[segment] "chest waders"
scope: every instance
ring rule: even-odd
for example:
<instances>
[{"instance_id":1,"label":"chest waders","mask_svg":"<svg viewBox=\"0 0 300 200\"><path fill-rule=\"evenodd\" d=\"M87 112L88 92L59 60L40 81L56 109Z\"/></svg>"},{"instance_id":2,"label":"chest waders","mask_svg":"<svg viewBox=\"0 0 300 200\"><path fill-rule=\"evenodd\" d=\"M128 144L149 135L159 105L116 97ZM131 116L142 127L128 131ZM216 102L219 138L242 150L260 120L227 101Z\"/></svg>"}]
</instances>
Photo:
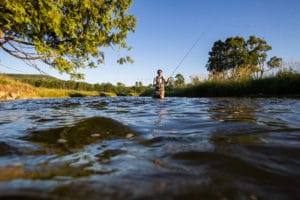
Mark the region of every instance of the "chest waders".
<instances>
[{"instance_id":1,"label":"chest waders","mask_svg":"<svg viewBox=\"0 0 300 200\"><path fill-rule=\"evenodd\" d=\"M165 84L166 82L164 78L162 77L156 77L155 80L155 91L153 97L155 98L159 98L163 99L165 96Z\"/></svg>"}]
</instances>

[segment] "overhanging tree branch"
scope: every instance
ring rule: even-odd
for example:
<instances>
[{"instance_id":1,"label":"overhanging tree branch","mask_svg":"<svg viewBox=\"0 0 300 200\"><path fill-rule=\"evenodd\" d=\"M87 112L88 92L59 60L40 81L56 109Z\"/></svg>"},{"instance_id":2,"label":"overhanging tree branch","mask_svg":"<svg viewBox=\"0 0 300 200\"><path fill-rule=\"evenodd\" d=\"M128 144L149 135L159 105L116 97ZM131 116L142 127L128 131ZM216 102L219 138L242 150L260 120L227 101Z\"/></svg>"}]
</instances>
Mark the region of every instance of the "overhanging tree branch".
<instances>
[{"instance_id":1,"label":"overhanging tree branch","mask_svg":"<svg viewBox=\"0 0 300 200\"><path fill-rule=\"evenodd\" d=\"M9 37L3 37L3 40L7 41L11 41L26 45L34 46L35 45L30 42L22 41L24 40L17 39L13 37L7 36Z\"/></svg>"},{"instance_id":2,"label":"overhanging tree branch","mask_svg":"<svg viewBox=\"0 0 300 200\"><path fill-rule=\"evenodd\" d=\"M29 54L24 52L18 52L24 54L24 56L20 56L17 52L19 51L13 51L7 48L2 45L1 44L1 48L6 52L12 56L13 56L19 59L26 60L38 60L50 57L48 56L43 55L35 56L29 56Z\"/></svg>"},{"instance_id":3,"label":"overhanging tree branch","mask_svg":"<svg viewBox=\"0 0 300 200\"><path fill-rule=\"evenodd\" d=\"M94 60L100 64L104 62L104 55L100 48L106 48L113 45L122 49L130 50L125 41L129 32L134 32L136 22L136 18L132 15L127 13L133 1L134 0L116 1L70 1L68 0L54 1L41 0L37 1L1 0L0 21L0 47L10 55L23 60L40 60L61 72L69 74L73 76L77 69L88 67L92 68L96 67ZM132 62L129 56L119 59L119 63Z\"/></svg>"}]
</instances>

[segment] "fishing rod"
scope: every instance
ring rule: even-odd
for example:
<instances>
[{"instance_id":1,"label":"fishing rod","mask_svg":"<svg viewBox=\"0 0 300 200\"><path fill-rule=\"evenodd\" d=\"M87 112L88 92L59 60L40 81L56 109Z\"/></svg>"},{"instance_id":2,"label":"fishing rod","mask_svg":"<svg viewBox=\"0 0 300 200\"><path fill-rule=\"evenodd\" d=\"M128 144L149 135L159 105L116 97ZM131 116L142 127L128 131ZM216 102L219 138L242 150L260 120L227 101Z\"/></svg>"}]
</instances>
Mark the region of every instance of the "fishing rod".
<instances>
[{"instance_id":1,"label":"fishing rod","mask_svg":"<svg viewBox=\"0 0 300 200\"><path fill-rule=\"evenodd\" d=\"M178 64L173 71L170 77L172 77L176 71L181 65L183 62L191 52L193 49L197 44L200 40L204 34L204 30L193 44L189 50L187 52L182 58Z\"/></svg>"}]
</instances>

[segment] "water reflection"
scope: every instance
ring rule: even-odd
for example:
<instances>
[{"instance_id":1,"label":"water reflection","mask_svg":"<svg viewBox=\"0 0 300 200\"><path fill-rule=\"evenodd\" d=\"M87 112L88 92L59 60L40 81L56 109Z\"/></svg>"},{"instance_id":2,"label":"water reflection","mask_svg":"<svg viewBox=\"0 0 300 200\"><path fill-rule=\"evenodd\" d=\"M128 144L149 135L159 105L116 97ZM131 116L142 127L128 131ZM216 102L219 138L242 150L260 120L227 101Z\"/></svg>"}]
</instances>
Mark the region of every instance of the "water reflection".
<instances>
[{"instance_id":1,"label":"water reflection","mask_svg":"<svg viewBox=\"0 0 300 200\"><path fill-rule=\"evenodd\" d=\"M240 122L250 122L255 123L257 119L256 112L260 111L259 110L259 104L254 100L249 100L245 99L242 101L236 100L232 101L232 99L217 99L215 100L214 101L214 106L209 108L208 111L209 112L213 113L211 117L213 119L221 121L230 122L230 121L235 122L233 121Z\"/></svg>"},{"instance_id":2,"label":"water reflection","mask_svg":"<svg viewBox=\"0 0 300 200\"><path fill-rule=\"evenodd\" d=\"M166 115L167 114L167 110L162 108L156 111L156 112L158 115L158 120L155 121L155 124L161 124L163 120L165 114Z\"/></svg>"}]
</instances>

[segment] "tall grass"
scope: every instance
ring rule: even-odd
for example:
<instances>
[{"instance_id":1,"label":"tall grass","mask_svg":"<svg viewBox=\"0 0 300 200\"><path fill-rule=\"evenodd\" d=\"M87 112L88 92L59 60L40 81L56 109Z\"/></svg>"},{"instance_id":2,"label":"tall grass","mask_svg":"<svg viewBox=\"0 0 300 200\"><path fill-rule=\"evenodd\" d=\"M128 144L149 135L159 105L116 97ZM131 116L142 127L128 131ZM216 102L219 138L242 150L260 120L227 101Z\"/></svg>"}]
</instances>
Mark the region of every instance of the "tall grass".
<instances>
[{"instance_id":1,"label":"tall grass","mask_svg":"<svg viewBox=\"0 0 300 200\"><path fill-rule=\"evenodd\" d=\"M30 85L19 82L7 77L7 76L0 74L0 100L3 99L7 99L26 98L33 98L37 97L37 94L35 89L31 86Z\"/></svg>"},{"instance_id":2,"label":"tall grass","mask_svg":"<svg viewBox=\"0 0 300 200\"><path fill-rule=\"evenodd\" d=\"M261 79L251 79L237 80L215 81L206 81L199 84L184 88L180 89L176 89L170 92L169 96L175 96L198 97L209 97L232 96L284 96L295 95L300 96L300 74L292 73L281 73L274 77L268 77Z\"/></svg>"}]
</instances>

